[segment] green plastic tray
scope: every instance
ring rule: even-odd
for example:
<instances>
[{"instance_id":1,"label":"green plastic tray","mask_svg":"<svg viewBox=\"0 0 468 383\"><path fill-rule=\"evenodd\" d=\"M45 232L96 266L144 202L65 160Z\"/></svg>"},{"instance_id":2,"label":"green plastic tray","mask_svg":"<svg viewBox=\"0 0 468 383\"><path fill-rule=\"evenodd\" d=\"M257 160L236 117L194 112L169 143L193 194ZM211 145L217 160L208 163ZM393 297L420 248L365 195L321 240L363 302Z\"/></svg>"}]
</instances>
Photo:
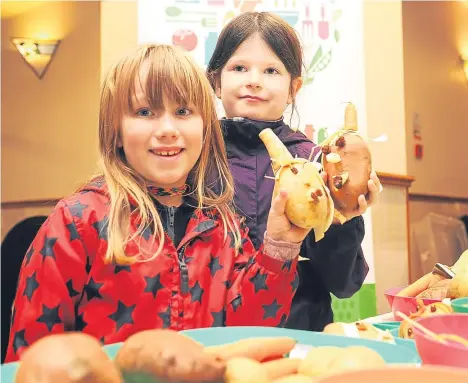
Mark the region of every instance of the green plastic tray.
<instances>
[{"instance_id":1,"label":"green plastic tray","mask_svg":"<svg viewBox=\"0 0 468 383\"><path fill-rule=\"evenodd\" d=\"M346 347L356 345L360 345L368 347L378 352L388 364L420 364L421 360L412 341L398 340L396 345L370 340L346 337L313 332L287 329L266 327L219 327L217 328L209 328L181 331L185 334L206 346L218 345L233 342L242 339L256 337L266 337L287 336L296 339L299 344L314 346L318 347L323 346L329 346ZM9 363L1 366L1 383L13 383L18 363ZM114 358L118 350L121 346L121 343L105 346L104 349L110 358Z\"/></svg>"}]
</instances>

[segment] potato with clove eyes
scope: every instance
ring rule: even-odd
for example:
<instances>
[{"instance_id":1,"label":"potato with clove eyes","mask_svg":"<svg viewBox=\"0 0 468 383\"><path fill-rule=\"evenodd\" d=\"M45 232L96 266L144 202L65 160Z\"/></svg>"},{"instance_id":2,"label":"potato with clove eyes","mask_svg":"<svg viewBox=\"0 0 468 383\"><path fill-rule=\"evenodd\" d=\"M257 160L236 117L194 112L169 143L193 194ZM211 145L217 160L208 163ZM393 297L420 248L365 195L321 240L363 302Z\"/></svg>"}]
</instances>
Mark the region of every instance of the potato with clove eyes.
<instances>
[{"instance_id":1,"label":"potato with clove eyes","mask_svg":"<svg viewBox=\"0 0 468 383\"><path fill-rule=\"evenodd\" d=\"M367 196L368 192L368 183L372 169L372 160L370 150L364 138L360 136L357 130L357 120L355 108L352 104L349 104L345 113L345 121L344 128L333 135L321 144L323 153L322 158L322 163L325 171L328 175L328 184L336 209L345 216L354 213L359 210L358 197L361 195Z\"/></svg>"},{"instance_id":2,"label":"potato with clove eyes","mask_svg":"<svg viewBox=\"0 0 468 383\"><path fill-rule=\"evenodd\" d=\"M258 135L265 145L272 160L272 164L275 174L275 184L273 194L274 199L281 189L287 191L288 195L285 211L286 215L291 223L301 228L314 230L316 242L321 240L333 221L334 211L333 201L316 164L303 158L293 158L289 151L271 129L265 129Z\"/></svg>"}]
</instances>

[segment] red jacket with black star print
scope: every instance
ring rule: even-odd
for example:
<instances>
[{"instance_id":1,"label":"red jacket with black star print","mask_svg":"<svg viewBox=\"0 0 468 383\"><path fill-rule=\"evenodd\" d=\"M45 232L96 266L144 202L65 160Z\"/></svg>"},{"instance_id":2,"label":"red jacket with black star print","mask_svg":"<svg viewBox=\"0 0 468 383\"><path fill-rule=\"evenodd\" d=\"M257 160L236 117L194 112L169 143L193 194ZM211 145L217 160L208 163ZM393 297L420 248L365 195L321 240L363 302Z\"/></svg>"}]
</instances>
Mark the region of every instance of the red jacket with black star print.
<instances>
[{"instance_id":1,"label":"red jacket with black star print","mask_svg":"<svg viewBox=\"0 0 468 383\"><path fill-rule=\"evenodd\" d=\"M126 266L104 263L104 256L107 246L106 232L109 209L109 199L102 181L90 184L78 193L60 201L40 230L25 256L20 274L13 312L6 362L17 360L23 351L36 340L49 334L75 330L91 334L106 344L121 342L138 331L155 328L168 328L179 330L215 326L235 326L240 325L283 326L287 318L294 293L298 283L296 269L297 258L286 262L270 257L261 248L257 253L248 237L246 228L242 229L242 249L236 257L230 235L225 240L222 222L215 216L196 210L189 221L184 236L177 247L167 235L163 252L153 260ZM141 244L149 243L152 234L148 233L126 247L127 255L136 255Z\"/></svg>"}]
</instances>

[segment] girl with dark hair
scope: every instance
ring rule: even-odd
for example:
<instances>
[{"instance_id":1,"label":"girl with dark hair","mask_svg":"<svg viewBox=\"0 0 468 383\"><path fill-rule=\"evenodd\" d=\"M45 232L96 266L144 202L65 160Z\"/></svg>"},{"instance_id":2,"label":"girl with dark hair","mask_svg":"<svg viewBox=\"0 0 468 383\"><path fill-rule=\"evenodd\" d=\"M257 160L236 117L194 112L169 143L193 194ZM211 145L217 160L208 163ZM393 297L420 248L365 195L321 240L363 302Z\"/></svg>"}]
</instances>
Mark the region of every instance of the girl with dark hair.
<instances>
[{"instance_id":1,"label":"girl with dark hair","mask_svg":"<svg viewBox=\"0 0 468 383\"><path fill-rule=\"evenodd\" d=\"M295 97L302 84L301 76L303 64L301 45L295 30L279 17L267 12L251 12L242 14L230 22L222 31L207 69L208 77L217 97L221 99L226 115L221 121L223 126L229 163L235 182L235 202L239 212L246 217L250 237L256 248L261 247L274 185L273 181L264 176L272 176L270 158L264 145L259 138L259 133L266 128L271 128L294 156L306 158L313 157L321 150L299 131L293 131L283 120L283 113L289 104L295 110ZM368 266L364 258L361 246L365 230L362 215L370 205L376 202L380 186L379 180L374 171L368 183L369 191L368 197L361 195L358 200L360 208L342 225L335 221L322 240L316 242L312 231L305 239L301 248L301 256L307 259L298 264L300 281L286 327L318 331L333 320L331 305L331 293L340 298L348 298L359 290L368 272Z\"/></svg>"}]
</instances>

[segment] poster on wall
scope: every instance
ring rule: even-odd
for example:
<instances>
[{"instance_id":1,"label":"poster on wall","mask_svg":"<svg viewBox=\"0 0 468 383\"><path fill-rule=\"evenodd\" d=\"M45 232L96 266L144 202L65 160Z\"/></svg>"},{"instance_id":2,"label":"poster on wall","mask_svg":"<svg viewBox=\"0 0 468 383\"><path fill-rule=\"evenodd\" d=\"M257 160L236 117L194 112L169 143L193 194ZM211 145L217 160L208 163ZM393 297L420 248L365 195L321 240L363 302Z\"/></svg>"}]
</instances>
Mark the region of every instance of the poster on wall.
<instances>
[{"instance_id":1,"label":"poster on wall","mask_svg":"<svg viewBox=\"0 0 468 383\"><path fill-rule=\"evenodd\" d=\"M285 112L285 120L294 128L301 129L313 142L318 143L343 126L346 103L351 102L355 104L358 114L359 131L366 136L365 87L363 57L363 11L362 0L157 0L138 0L138 36L140 44L151 43L163 43L179 46L190 53L200 65L206 67L211 57L220 32L226 24L239 14L251 11L269 11L278 15L295 28L299 35L303 46L305 66L303 74L304 84L296 100L298 113ZM367 212L364 216L366 224L366 235L363 245L365 255L370 267L366 283L374 283L371 216ZM223 116L222 106L218 103L219 118Z\"/></svg>"}]
</instances>

